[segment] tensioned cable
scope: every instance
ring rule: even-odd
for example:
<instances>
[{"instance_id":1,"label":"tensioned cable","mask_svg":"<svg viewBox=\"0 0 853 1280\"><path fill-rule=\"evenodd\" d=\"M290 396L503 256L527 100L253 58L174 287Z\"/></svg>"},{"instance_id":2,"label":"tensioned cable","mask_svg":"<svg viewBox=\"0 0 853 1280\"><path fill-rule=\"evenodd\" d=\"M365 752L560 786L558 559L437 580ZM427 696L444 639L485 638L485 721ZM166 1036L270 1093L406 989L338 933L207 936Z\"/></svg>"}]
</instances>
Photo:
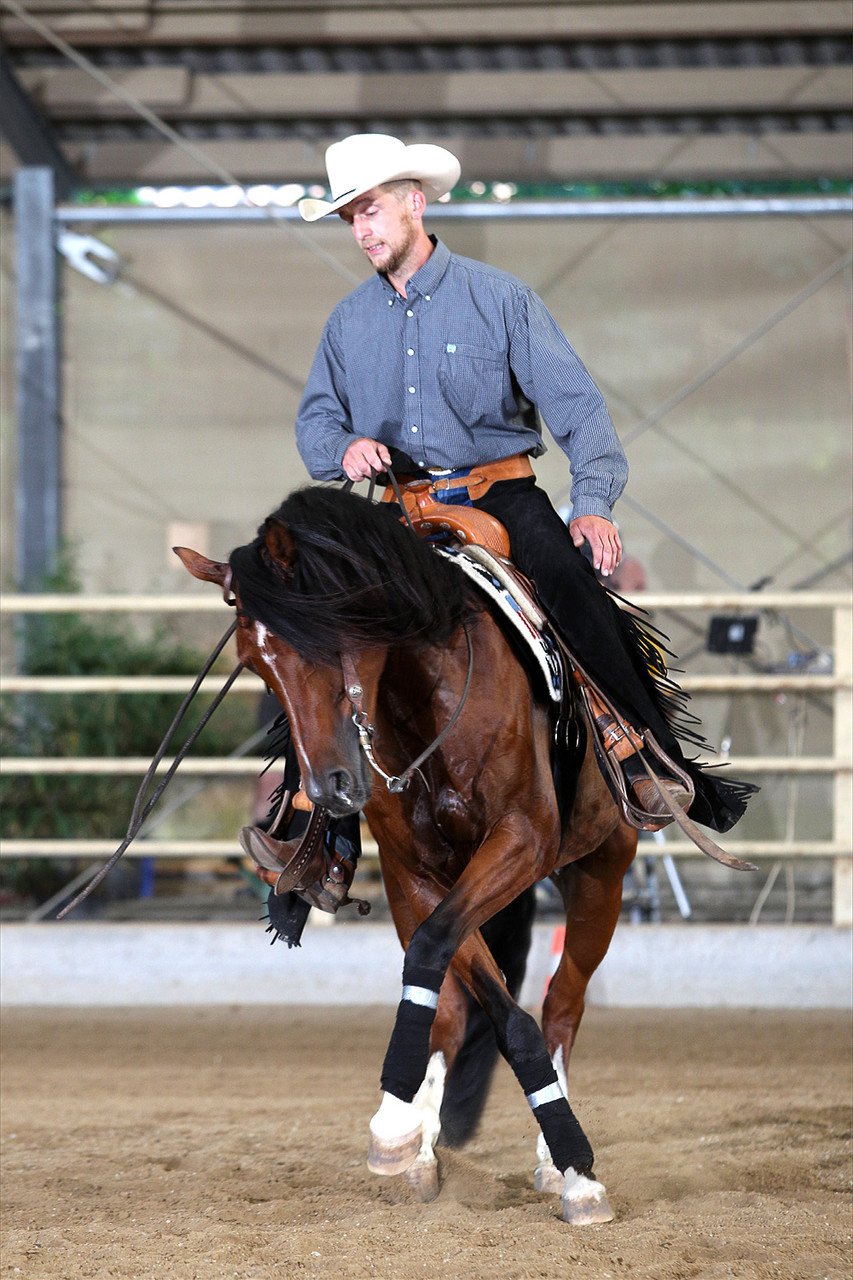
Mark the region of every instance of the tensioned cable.
<instances>
[{"instance_id":1,"label":"tensioned cable","mask_svg":"<svg viewBox=\"0 0 853 1280\"><path fill-rule=\"evenodd\" d=\"M707 369L672 395L660 406L623 437L623 443L626 447L649 429L656 428L663 417L712 378L824 286L853 262L853 253L847 252L815 277L812 281ZM623 494L622 503L630 506L680 545L694 557L730 584L741 589L747 589L724 570L641 504ZM695 454L679 440L667 433L667 440L676 448L690 456L707 470L711 470L717 480L744 496L743 491L726 477L710 467L706 460ZM803 549L813 551L814 549L776 517L772 518L765 512L765 516ZM557 504L569 495L566 487L557 497Z\"/></svg>"},{"instance_id":2,"label":"tensioned cable","mask_svg":"<svg viewBox=\"0 0 853 1280\"><path fill-rule=\"evenodd\" d=\"M654 429L674 450L686 456L720 485L745 503L753 514L759 516L793 543L797 554L806 553L821 559L821 552L815 544L815 535L808 540L794 527L785 523L772 508L767 507L722 470L715 466L696 449L657 423ZM641 409L622 392L605 381L596 373L596 380L610 403L616 397L638 420L642 415ZM560 493L558 504L568 494L568 484Z\"/></svg>"},{"instance_id":3,"label":"tensioned cable","mask_svg":"<svg viewBox=\"0 0 853 1280\"><path fill-rule=\"evenodd\" d=\"M626 447L656 425L665 416L732 362L825 285L831 279L849 266L853 260L853 252L847 252L817 276L784 305L748 334L726 353L700 374L685 385L671 396L624 437L623 443Z\"/></svg>"},{"instance_id":4,"label":"tensioned cable","mask_svg":"<svg viewBox=\"0 0 853 1280\"><path fill-rule=\"evenodd\" d=\"M305 388L304 382L286 370L181 305L158 290L142 281L139 277L124 269L120 269L116 278L119 282L127 284L129 290L135 291L153 301L188 325L202 333L248 363L268 374L301 395Z\"/></svg>"},{"instance_id":5,"label":"tensioned cable","mask_svg":"<svg viewBox=\"0 0 853 1280\"><path fill-rule=\"evenodd\" d=\"M297 226L278 217L274 210L251 199L240 181L228 170L187 139L84 55L78 52L60 36L16 0L0 0L2 4L82 70L122 101L163 136L190 156L208 172L217 177L227 186L238 187L241 192L241 203L263 210L271 222L283 229L345 280L354 285L362 284L362 278L339 262Z\"/></svg>"}]
</instances>

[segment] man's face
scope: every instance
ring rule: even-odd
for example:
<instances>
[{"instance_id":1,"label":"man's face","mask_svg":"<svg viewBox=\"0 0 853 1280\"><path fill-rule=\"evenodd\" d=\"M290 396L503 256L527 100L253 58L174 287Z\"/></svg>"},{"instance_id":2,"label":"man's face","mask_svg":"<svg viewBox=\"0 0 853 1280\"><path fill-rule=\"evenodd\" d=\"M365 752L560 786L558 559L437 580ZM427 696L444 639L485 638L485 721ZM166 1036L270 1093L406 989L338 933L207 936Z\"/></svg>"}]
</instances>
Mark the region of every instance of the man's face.
<instances>
[{"instance_id":1,"label":"man's face","mask_svg":"<svg viewBox=\"0 0 853 1280\"><path fill-rule=\"evenodd\" d=\"M412 214L410 198L378 187L360 196L339 210L339 216L351 226L354 236L376 271L393 275L405 261L416 242L418 225Z\"/></svg>"}]
</instances>

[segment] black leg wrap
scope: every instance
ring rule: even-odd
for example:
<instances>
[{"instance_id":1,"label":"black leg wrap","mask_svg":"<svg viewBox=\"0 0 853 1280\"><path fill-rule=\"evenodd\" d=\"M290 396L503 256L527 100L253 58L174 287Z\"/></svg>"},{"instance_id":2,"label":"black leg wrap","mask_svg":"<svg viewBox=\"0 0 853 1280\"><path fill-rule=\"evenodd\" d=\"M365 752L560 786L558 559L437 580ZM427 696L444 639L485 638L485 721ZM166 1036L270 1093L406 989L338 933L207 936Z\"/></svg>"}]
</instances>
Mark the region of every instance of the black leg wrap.
<instances>
[{"instance_id":1,"label":"black leg wrap","mask_svg":"<svg viewBox=\"0 0 853 1280\"><path fill-rule=\"evenodd\" d=\"M400 1002L394 1028L383 1065L381 1077L381 1088L403 1101L410 1102L423 1081L429 1054L430 1034L435 1015L435 1009L415 1004L405 999Z\"/></svg>"},{"instance_id":2,"label":"black leg wrap","mask_svg":"<svg viewBox=\"0 0 853 1280\"><path fill-rule=\"evenodd\" d=\"M591 1175L594 1156L591 1146L580 1124L564 1096L553 1097L558 1080L556 1072L546 1051L535 1057L512 1064L516 1076L530 1103L535 1117L541 1129L555 1165L562 1173L570 1166L577 1172ZM535 1105L535 1096L544 1091L547 1096Z\"/></svg>"},{"instance_id":3,"label":"black leg wrap","mask_svg":"<svg viewBox=\"0 0 853 1280\"><path fill-rule=\"evenodd\" d=\"M539 1124L555 1165L563 1174L569 1166L578 1173L592 1177L594 1154L591 1146L580 1124L564 1098L533 1109L533 1114Z\"/></svg>"},{"instance_id":4,"label":"black leg wrap","mask_svg":"<svg viewBox=\"0 0 853 1280\"><path fill-rule=\"evenodd\" d=\"M445 972L416 963L410 963L407 957L404 963L402 979L404 987L409 986L421 988L437 993L439 992Z\"/></svg>"},{"instance_id":5,"label":"black leg wrap","mask_svg":"<svg viewBox=\"0 0 853 1280\"><path fill-rule=\"evenodd\" d=\"M511 1064L520 1085L527 1096L536 1093L557 1083L558 1079L553 1065L546 1051L544 1051L534 1057L520 1060Z\"/></svg>"},{"instance_id":6,"label":"black leg wrap","mask_svg":"<svg viewBox=\"0 0 853 1280\"><path fill-rule=\"evenodd\" d=\"M424 1079L429 1055L430 1035L444 972L412 961L407 953L403 969L403 997L399 1005L394 1028L385 1058L381 1078L381 1087L403 1101L410 1102Z\"/></svg>"}]
</instances>

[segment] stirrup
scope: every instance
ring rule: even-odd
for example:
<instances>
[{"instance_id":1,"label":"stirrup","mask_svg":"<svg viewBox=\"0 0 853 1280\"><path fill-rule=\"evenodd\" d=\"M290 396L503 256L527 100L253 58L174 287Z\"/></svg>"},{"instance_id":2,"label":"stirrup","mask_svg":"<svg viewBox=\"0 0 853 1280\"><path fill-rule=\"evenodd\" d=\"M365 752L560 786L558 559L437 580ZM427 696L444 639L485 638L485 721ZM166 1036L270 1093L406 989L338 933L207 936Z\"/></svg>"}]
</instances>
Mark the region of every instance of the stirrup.
<instances>
[{"instance_id":1,"label":"stirrup","mask_svg":"<svg viewBox=\"0 0 853 1280\"><path fill-rule=\"evenodd\" d=\"M695 796L695 787L690 775L665 753L649 731L638 732L620 716L594 685L574 666L574 677L592 732L592 739L597 761L613 798L627 824L639 830L658 831L671 824L675 819L671 811L672 797L665 805L666 813L652 813L643 808L632 795L632 785L625 772L625 764L636 756L646 775L661 792L668 776L680 783L689 797L682 809L687 812ZM663 778L649 764L644 751L654 756L663 766Z\"/></svg>"},{"instance_id":2,"label":"stirrup","mask_svg":"<svg viewBox=\"0 0 853 1280\"><path fill-rule=\"evenodd\" d=\"M281 841L256 826L244 826L239 833L239 842L245 853L252 859L258 877L273 888L277 897L293 892L311 905L326 913L335 914L341 906L355 903L363 916L370 912L369 902L348 896L356 868L356 860L345 853L331 852L325 842L330 817L326 811L318 806L313 809L307 830L301 840Z\"/></svg>"}]
</instances>

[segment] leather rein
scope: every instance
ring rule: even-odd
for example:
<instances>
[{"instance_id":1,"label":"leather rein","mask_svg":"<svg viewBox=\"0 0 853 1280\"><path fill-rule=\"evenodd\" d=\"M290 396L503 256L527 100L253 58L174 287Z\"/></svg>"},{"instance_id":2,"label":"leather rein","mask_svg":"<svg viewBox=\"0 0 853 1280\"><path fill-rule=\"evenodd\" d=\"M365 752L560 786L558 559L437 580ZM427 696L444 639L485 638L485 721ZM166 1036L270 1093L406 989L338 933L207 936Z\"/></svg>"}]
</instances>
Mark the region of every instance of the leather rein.
<instances>
[{"instance_id":1,"label":"leather rein","mask_svg":"<svg viewBox=\"0 0 853 1280\"><path fill-rule=\"evenodd\" d=\"M57 915L56 919L62 919L91 894L116 864L139 833L143 824L162 795L183 760L243 669L243 663L237 664L176 755L154 794L145 802L145 795L165 752L204 680L237 628L236 618L213 649L180 706L155 755L137 792L126 836L116 851L88 882L83 890L74 897ZM231 577L230 570L223 587L223 596L229 606L234 607L236 603L231 594Z\"/></svg>"},{"instance_id":2,"label":"leather rein","mask_svg":"<svg viewBox=\"0 0 853 1280\"><path fill-rule=\"evenodd\" d=\"M420 767L435 751L453 727L461 714L469 692L473 673L473 646L467 625L464 629L468 653L468 667L465 682L459 703L449 721L429 746L399 775L389 775L379 764L373 751L373 741L375 730L363 705L363 686L356 669L354 661L349 654L341 654L341 664L344 681L344 690L353 709L352 720L358 732L361 749L372 769L383 778L390 793L398 794L406 788L414 775L418 772L428 791L429 787ZM414 536L419 536L404 504L399 484L392 470L386 471L398 504ZM368 500L372 500L376 482L376 471L371 469ZM350 491L354 482L348 479L343 486L344 491Z\"/></svg>"},{"instance_id":3,"label":"leather rein","mask_svg":"<svg viewBox=\"0 0 853 1280\"><path fill-rule=\"evenodd\" d=\"M243 669L243 663L238 663L177 754L155 792L146 803L145 795L167 748L207 675L238 627L235 619L206 660L192 687L183 700L156 753L137 792L126 836L114 854L97 871L82 890L57 914L57 919L63 919L91 894L113 868L139 833L145 821L169 784L181 763ZM390 775L383 770L375 758L372 746L375 730L363 705L363 688L351 655L340 655L346 695L353 708L352 719L358 732L361 747L370 765L385 781L389 791L396 794L405 789L416 772L427 782L419 768L434 752L459 718L469 692L473 670L473 646L466 626L465 633L468 650L468 671L459 704L447 724L434 740L400 776ZM389 476L398 501L415 536L414 526L405 510L397 479L389 472ZM236 601L231 592L230 569L223 585L223 596L229 607L235 607ZM373 496L376 474L371 472L369 499ZM350 489L353 481L348 481L343 488Z\"/></svg>"}]
</instances>

